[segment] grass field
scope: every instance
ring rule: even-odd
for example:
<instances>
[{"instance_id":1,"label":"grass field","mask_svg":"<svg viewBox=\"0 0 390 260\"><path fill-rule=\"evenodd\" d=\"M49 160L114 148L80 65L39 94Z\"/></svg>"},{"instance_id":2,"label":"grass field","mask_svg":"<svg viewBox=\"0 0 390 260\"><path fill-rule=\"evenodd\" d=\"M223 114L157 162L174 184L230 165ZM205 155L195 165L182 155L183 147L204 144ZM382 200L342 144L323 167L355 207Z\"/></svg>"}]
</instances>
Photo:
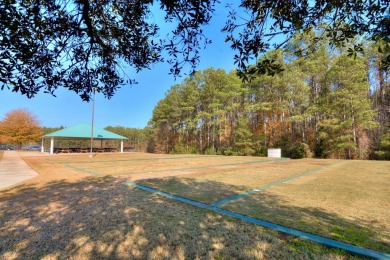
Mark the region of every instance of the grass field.
<instances>
[{"instance_id":1,"label":"grass field","mask_svg":"<svg viewBox=\"0 0 390 260\"><path fill-rule=\"evenodd\" d=\"M381 251L390 252L390 165L385 166L379 162L368 161L348 161L325 170L316 174L295 180L266 190L260 193L251 195L225 204L223 208L251 216L314 233Z\"/></svg>"},{"instance_id":2,"label":"grass field","mask_svg":"<svg viewBox=\"0 0 390 260\"><path fill-rule=\"evenodd\" d=\"M0 259L27 258L92 258L211 259L237 258L242 259L280 258L322 259L337 259L354 258L346 253L253 225L134 188L123 185L124 181L128 180L169 193L208 204L212 204L236 195L262 188L238 199L223 203L218 207L235 212L384 252L390 252L390 162L363 161L321 160L310 159L273 161L269 158L186 155L160 155L136 153L122 154L100 154L93 158L82 155L24 156L24 160L41 175L13 187L0 191Z\"/></svg>"}]
</instances>

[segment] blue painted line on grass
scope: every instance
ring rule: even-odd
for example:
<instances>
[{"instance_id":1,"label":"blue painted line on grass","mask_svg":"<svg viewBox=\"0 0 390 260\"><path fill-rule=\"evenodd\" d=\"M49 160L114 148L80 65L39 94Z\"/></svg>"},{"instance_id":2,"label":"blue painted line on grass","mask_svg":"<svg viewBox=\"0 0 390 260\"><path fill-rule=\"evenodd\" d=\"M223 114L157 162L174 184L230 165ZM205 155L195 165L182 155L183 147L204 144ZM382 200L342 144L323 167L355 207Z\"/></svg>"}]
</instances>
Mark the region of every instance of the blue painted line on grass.
<instances>
[{"instance_id":1,"label":"blue painted line on grass","mask_svg":"<svg viewBox=\"0 0 390 260\"><path fill-rule=\"evenodd\" d=\"M218 208L212 207L211 209L214 211L230 217L236 218L249 223L272 229L286 234L298 237L304 239L312 241L330 247L344 250L355 255L366 257L373 259L390 259L390 254L369 249L357 246L328 238L313 234L290 228L273 223L257 219L225 210Z\"/></svg>"},{"instance_id":2,"label":"blue painted line on grass","mask_svg":"<svg viewBox=\"0 0 390 260\"><path fill-rule=\"evenodd\" d=\"M250 195L254 193L262 191L270 188L296 179L304 176L312 174L325 169L334 165L341 163L342 162L338 162L322 167L318 168L295 175L278 181L264 186L259 188L254 189L247 192L243 193L224 199L213 204L211 206L215 207L219 207L219 206L227 203Z\"/></svg>"},{"instance_id":3,"label":"blue painted line on grass","mask_svg":"<svg viewBox=\"0 0 390 260\"><path fill-rule=\"evenodd\" d=\"M127 185L128 185L147 191L167 197L173 199L189 204L193 205L197 207L205 209L209 209L210 207L209 205L199 202L187 199L183 197L178 196L168 193L164 192L145 186L141 185L128 181L127 181L123 183Z\"/></svg>"},{"instance_id":4,"label":"blue painted line on grass","mask_svg":"<svg viewBox=\"0 0 390 260\"><path fill-rule=\"evenodd\" d=\"M191 200L155 189L128 181L123 183L152 193L158 194L165 197L183 202L203 209L208 209L220 214L244 221L245 222L253 224L271 229L290 235L294 236L321 244L330 247L344 250L355 255L366 257L373 259L390 259L390 254L369 249L357 246L328 238L287 227L270 222L257 219L244 215L232 212L199 202Z\"/></svg>"},{"instance_id":5,"label":"blue painted line on grass","mask_svg":"<svg viewBox=\"0 0 390 260\"><path fill-rule=\"evenodd\" d=\"M223 215L238 219L245 222L268 228L290 235L318 243L326 246L344 250L350 253L357 255L374 259L390 259L390 254L369 249L357 246L343 242L312 234L280 225L270 222L261 220L244 215L225 210L214 206L191 200L155 189L128 181L123 183L130 186L131 186L153 193L201 208L210 210ZM79 168L70 165L64 164L67 167L89 174L99 177L103 177L104 175ZM329 167L337 163L326 166ZM315 170L319 172L319 169Z\"/></svg>"},{"instance_id":6,"label":"blue painted line on grass","mask_svg":"<svg viewBox=\"0 0 390 260\"><path fill-rule=\"evenodd\" d=\"M84 170L86 169L76 167L68 164L66 163L61 163L54 161L56 160L46 159L47 160L64 166L69 168L83 172L88 174L93 175L97 177L103 177L104 175L90 171Z\"/></svg>"},{"instance_id":7,"label":"blue painted line on grass","mask_svg":"<svg viewBox=\"0 0 390 260\"><path fill-rule=\"evenodd\" d=\"M73 169L89 174L99 177L103 177L104 175L90 171L88 171L84 169L76 167L71 165L66 164L62 164L65 166L69 168Z\"/></svg>"}]
</instances>

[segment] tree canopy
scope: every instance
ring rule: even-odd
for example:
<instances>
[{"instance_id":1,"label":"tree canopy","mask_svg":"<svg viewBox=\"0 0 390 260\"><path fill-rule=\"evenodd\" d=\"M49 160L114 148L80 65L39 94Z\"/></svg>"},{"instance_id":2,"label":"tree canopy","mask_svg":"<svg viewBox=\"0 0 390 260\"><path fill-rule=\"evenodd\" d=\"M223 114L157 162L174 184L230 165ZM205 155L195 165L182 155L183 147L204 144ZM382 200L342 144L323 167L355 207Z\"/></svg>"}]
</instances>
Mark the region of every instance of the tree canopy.
<instances>
[{"instance_id":1,"label":"tree canopy","mask_svg":"<svg viewBox=\"0 0 390 260\"><path fill-rule=\"evenodd\" d=\"M33 114L29 111L25 109L16 109L7 113L2 121L0 121L0 140L6 143L12 143L16 145L18 149L21 149L22 144L30 142L36 142L43 133L40 127L40 123Z\"/></svg>"},{"instance_id":2,"label":"tree canopy","mask_svg":"<svg viewBox=\"0 0 390 260\"><path fill-rule=\"evenodd\" d=\"M210 23L216 8L225 8L216 0L192 0L188 1L168 0L98 0L5 0L0 3L0 79L1 89L8 88L25 95L30 98L42 90L54 95L56 89L63 87L75 92L84 100L89 100L92 92L97 89L107 97L111 97L122 84L135 82L123 70L123 63L139 71L163 60L162 52L168 52L172 75L179 75L184 65L189 63L194 70L199 61L199 50L210 42L204 34L203 26ZM325 0L307 1L241 0L239 10L247 15L243 17L233 7L223 29L226 34L226 40L237 53L235 57L242 78L249 73L273 73L280 70L280 64L275 63L275 59L263 59L248 71L248 63L271 48L284 46L289 39L298 32L306 32L321 24L325 24L322 34L318 38L328 37L330 45L341 46L357 36L362 36L385 43L378 49L384 54L381 64L381 69L387 70L390 62L389 32L390 24L388 0L368 0L346 1ZM158 4L165 13L165 20L158 24L148 18L153 4ZM158 29L168 22L173 23L175 27L168 38L160 38ZM270 46L269 40L280 34L286 36L274 46ZM352 56L363 49L357 44L348 49ZM305 47L297 52L303 52L308 46Z\"/></svg>"}]
</instances>

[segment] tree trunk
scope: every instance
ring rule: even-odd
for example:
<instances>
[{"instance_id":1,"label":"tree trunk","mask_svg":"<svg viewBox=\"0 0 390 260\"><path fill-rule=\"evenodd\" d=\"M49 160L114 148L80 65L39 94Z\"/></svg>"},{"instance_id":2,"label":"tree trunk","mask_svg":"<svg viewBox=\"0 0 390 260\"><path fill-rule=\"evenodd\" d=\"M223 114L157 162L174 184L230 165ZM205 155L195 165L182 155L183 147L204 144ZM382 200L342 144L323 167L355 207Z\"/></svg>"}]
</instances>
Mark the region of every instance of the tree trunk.
<instances>
[{"instance_id":1,"label":"tree trunk","mask_svg":"<svg viewBox=\"0 0 390 260\"><path fill-rule=\"evenodd\" d=\"M386 105L390 105L390 104L386 104L385 91L385 82L384 73L386 72L379 71L379 85L380 103L380 121L382 126L386 125L388 119L387 118Z\"/></svg>"},{"instance_id":2,"label":"tree trunk","mask_svg":"<svg viewBox=\"0 0 390 260\"><path fill-rule=\"evenodd\" d=\"M263 125L264 123L263 127L264 129L263 128L264 132L264 145L266 149L267 147L267 125L265 113L263 110Z\"/></svg>"}]
</instances>

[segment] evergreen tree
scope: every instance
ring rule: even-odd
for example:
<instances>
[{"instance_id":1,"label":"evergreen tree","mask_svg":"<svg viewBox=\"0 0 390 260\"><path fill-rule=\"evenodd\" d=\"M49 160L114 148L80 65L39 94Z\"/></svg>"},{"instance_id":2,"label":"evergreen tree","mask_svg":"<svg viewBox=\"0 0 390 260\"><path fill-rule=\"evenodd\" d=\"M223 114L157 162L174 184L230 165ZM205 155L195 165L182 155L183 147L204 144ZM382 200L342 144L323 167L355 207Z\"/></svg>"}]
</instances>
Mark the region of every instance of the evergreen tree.
<instances>
[{"instance_id":1,"label":"evergreen tree","mask_svg":"<svg viewBox=\"0 0 390 260\"><path fill-rule=\"evenodd\" d=\"M327 152L329 156L339 158L367 158L370 146L366 131L376 126L374 119L375 112L371 108L369 100L367 97L368 84L367 79L367 69L364 58L360 57L353 59L344 54L338 57L328 74L329 80L329 94L322 97L326 103L322 108L325 113L325 118L321 121L322 131L322 138L326 137L326 142L328 143Z\"/></svg>"},{"instance_id":2,"label":"evergreen tree","mask_svg":"<svg viewBox=\"0 0 390 260\"><path fill-rule=\"evenodd\" d=\"M242 116L238 119L236 133L235 131L236 139L235 148L237 152L237 155L252 155L255 151L253 148L254 145L253 140L253 135L249 127L249 122L248 117L244 115L245 116Z\"/></svg>"},{"instance_id":3,"label":"evergreen tree","mask_svg":"<svg viewBox=\"0 0 390 260\"><path fill-rule=\"evenodd\" d=\"M316 157L335 158L366 158L382 148L379 141L386 128L382 122L389 122L388 114L381 110L386 99L388 85L387 74L382 72L376 62L381 59L368 51L368 56L349 57L348 46L337 49L328 49L328 41L320 41L316 38L322 29L298 35L290 42L285 51L279 50L271 51L258 61L271 60L284 71L274 75L258 75L249 82L242 82L235 71L227 73L222 70L210 68L204 71L199 71L178 85L173 86L164 99L159 102L154 111L151 125L155 131L156 145L165 148L160 151L190 152L232 154L264 154L267 147L279 147L284 149L285 154L295 158L307 157L314 151ZM379 81L368 80L371 75L378 75L378 79L385 75L383 84L376 85ZM383 99L381 92L386 93Z\"/></svg>"}]
</instances>

